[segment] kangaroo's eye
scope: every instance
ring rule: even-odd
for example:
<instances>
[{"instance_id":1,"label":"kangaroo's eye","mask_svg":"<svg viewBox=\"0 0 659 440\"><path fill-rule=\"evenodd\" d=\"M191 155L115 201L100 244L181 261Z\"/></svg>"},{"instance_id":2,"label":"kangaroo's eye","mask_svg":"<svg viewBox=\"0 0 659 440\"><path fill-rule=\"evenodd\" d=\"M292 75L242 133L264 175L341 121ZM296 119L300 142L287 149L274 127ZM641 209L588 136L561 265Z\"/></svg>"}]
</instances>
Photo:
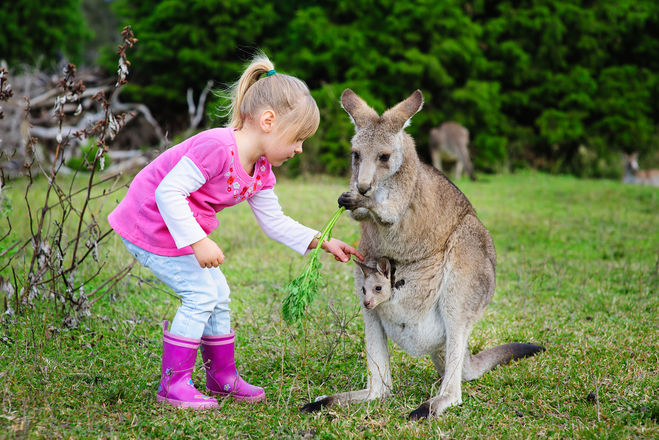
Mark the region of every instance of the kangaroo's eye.
<instances>
[{"instance_id":1,"label":"kangaroo's eye","mask_svg":"<svg viewBox=\"0 0 659 440\"><path fill-rule=\"evenodd\" d=\"M352 153L352 157L354 161L358 161L360 158L360 154L358 152L354 151Z\"/></svg>"},{"instance_id":2,"label":"kangaroo's eye","mask_svg":"<svg viewBox=\"0 0 659 440\"><path fill-rule=\"evenodd\" d=\"M362 287L362 293L365 294L366 294L366 292L365 287Z\"/></svg>"},{"instance_id":3,"label":"kangaroo's eye","mask_svg":"<svg viewBox=\"0 0 659 440\"><path fill-rule=\"evenodd\" d=\"M375 290L379 292L380 290L381 292L382 288L381 286L377 286L376 285Z\"/></svg>"},{"instance_id":4,"label":"kangaroo's eye","mask_svg":"<svg viewBox=\"0 0 659 440\"><path fill-rule=\"evenodd\" d=\"M379 156L379 160L384 163L385 163L389 160L390 156L390 154L382 154Z\"/></svg>"}]
</instances>

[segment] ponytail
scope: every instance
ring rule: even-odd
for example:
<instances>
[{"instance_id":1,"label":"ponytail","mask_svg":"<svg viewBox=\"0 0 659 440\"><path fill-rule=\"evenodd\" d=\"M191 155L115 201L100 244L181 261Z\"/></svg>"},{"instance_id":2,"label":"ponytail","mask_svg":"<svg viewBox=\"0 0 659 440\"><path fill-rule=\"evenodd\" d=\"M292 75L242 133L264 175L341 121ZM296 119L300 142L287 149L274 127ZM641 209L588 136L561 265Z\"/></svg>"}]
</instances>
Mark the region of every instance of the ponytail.
<instances>
[{"instance_id":1,"label":"ponytail","mask_svg":"<svg viewBox=\"0 0 659 440\"><path fill-rule=\"evenodd\" d=\"M247 119L256 117L258 112L266 107L272 108L284 130L285 135L291 140L308 138L315 133L319 124L319 110L305 83L292 76L274 72L274 65L263 52L259 52L248 65L238 81L230 89L231 102L225 109L229 117L229 128L242 129Z\"/></svg>"},{"instance_id":2,"label":"ponytail","mask_svg":"<svg viewBox=\"0 0 659 440\"><path fill-rule=\"evenodd\" d=\"M258 81L262 75L274 69L274 65L263 52L259 52L252 60L243 73L238 81L233 85L232 101L230 105L230 117L229 127L238 129L242 128L244 121L243 114L241 114L241 107L248 89Z\"/></svg>"}]
</instances>

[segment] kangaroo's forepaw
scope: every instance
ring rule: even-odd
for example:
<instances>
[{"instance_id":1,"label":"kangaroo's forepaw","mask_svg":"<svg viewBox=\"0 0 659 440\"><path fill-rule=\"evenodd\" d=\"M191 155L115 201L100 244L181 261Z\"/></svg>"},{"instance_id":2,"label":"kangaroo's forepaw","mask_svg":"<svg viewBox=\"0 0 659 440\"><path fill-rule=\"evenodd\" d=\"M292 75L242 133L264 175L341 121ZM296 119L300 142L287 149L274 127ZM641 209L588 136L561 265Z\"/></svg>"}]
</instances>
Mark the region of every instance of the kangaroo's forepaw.
<instances>
[{"instance_id":1,"label":"kangaroo's forepaw","mask_svg":"<svg viewBox=\"0 0 659 440\"><path fill-rule=\"evenodd\" d=\"M340 207L344 207L348 210L352 211L360 207L358 202L359 202L361 197L357 193L350 191L352 192L345 192L338 198L338 203Z\"/></svg>"},{"instance_id":2,"label":"kangaroo's forepaw","mask_svg":"<svg viewBox=\"0 0 659 440\"><path fill-rule=\"evenodd\" d=\"M311 413L320 411L322 408L332 405L331 397L322 397L317 399L313 402L308 403L301 407L300 410L303 413Z\"/></svg>"},{"instance_id":3,"label":"kangaroo's forepaw","mask_svg":"<svg viewBox=\"0 0 659 440\"><path fill-rule=\"evenodd\" d=\"M430 410L430 406L428 402L426 402L421 405L415 410L410 413L408 417L409 420L414 421L429 418Z\"/></svg>"}]
</instances>

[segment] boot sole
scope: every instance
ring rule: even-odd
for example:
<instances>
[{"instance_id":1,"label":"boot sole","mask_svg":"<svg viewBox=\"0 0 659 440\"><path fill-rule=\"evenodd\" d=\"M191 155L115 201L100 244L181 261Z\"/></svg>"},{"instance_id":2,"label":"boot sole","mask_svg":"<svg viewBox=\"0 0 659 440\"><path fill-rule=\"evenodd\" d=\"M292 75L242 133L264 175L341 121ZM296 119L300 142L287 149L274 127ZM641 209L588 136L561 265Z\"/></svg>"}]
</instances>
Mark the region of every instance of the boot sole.
<instances>
[{"instance_id":1,"label":"boot sole","mask_svg":"<svg viewBox=\"0 0 659 440\"><path fill-rule=\"evenodd\" d=\"M173 406L179 408L186 408L197 410L215 409L219 408L219 404L215 401L195 402L183 401L171 399L158 395L157 396L157 401L161 403L165 403Z\"/></svg>"},{"instance_id":2,"label":"boot sole","mask_svg":"<svg viewBox=\"0 0 659 440\"><path fill-rule=\"evenodd\" d=\"M205 389L209 394L213 396L228 397L232 398L236 401L239 401L252 403L261 401L265 399L265 393L259 395L253 396L242 396L237 394L220 392L209 390L211 389Z\"/></svg>"}]
</instances>

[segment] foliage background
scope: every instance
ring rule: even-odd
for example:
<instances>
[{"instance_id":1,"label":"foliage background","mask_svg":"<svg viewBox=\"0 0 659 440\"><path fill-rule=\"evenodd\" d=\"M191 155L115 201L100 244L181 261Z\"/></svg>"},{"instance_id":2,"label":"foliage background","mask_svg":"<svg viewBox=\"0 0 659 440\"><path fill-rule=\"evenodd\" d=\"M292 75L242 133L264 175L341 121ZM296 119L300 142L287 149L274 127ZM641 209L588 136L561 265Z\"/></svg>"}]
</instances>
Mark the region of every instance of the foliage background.
<instances>
[{"instance_id":1,"label":"foliage background","mask_svg":"<svg viewBox=\"0 0 659 440\"><path fill-rule=\"evenodd\" d=\"M458 181L494 237L499 260L496 298L474 331L470 347L475 351L509 341L530 341L546 345L547 353L497 369L479 380L464 385L464 404L434 421L407 423L404 417L437 389L439 382L429 359L413 359L392 345L395 397L385 401L328 410L314 416L301 415L297 407L321 394L365 386L363 325L352 289L351 267L326 260L327 290L311 308L307 329L288 328L280 321L281 287L301 269L305 261L261 234L246 204L223 213L223 226L212 235L230 256L224 268L232 286L232 311L239 342L240 372L267 388L268 404L247 406L224 402L219 414L182 412L155 404L162 319L171 318L179 302L144 269L136 269L89 312L92 319L70 320L56 303L43 297L29 313L8 314L11 296L5 296L0 324L0 438L44 437L355 438L659 438L657 354L659 203L657 189L525 171L510 175L485 176L478 182ZM280 69L307 80L324 116L319 134L307 143L305 155L287 167L290 174L321 172L345 175L351 127L337 100L344 87L352 87L381 111L420 87L426 95L425 109L410 127L424 156L429 128L446 119L456 119L471 128L476 162L481 171L513 170L524 167L594 176L614 176L619 172L618 151L640 150L646 163L657 163L657 5L647 1L608 4L587 2L426 2L344 1L288 3L232 1L144 2L85 0L58 3L20 0L0 5L5 31L0 38L0 54L14 70L36 62L56 68L62 56L101 65L114 74L117 27L131 22L140 41L131 55L131 87L123 98L147 102L174 139L186 123L185 90L192 86L198 93L209 78L223 84L233 81L253 51L263 47ZM278 191L286 213L306 224L320 226L334 210L336 196L348 186L347 178L314 177L310 179L280 180ZM39 178L29 192L24 178L2 186L0 214L25 219L23 199L43 197L49 182ZM115 234L100 252L101 265L84 268L106 280L130 258ZM107 197L94 197L96 217L103 220L122 195L103 192ZM8 240L0 240L0 256L12 242L29 236L29 221L18 221ZM335 235L354 245L359 236L357 223L341 221ZM210 109L207 124L221 124ZM198 363L194 380L203 381Z\"/></svg>"},{"instance_id":2,"label":"foliage background","mask_svg":"<svg viewBox=\"0 0 659 440\"><path fill-rule=\"evenodd\" d=\"M86 60L93 58L111 73L115 57L108 27L131 25L140 41L133 56L132 74L124 99L146 102L173 138L187 123L185 93L189 86L198 94L209 79L225 86L235 80L254 51L260 48L270 55L280 71L298 76L308 83L322 110L322 123L319 133L305 144L308 153L292 161L286 169L289 174L322 172L343 175L348 172L348 152L351 126L337 102L344 87L351 87L381 112L419 88L425 93L424 111L415 117L410 132L415 136L421 155L427 159L428 130L446 120L456 120L470 129L476 168L486 172L507 171L525 167L597 177L620 177L620 152L640 151L642 166L659 165L659 3L653 0L600 2L582 0L460 1L331 0L320 2L280 2L257 0L145 0L137 3L127 0L69 0L38 9L34 0L20 0L0 5L0 16L7 19L10 31L0 38L0 54L12 63L33 61L39 53L52 60L59 44L63 55L81 57L81 42L87 39ZM208 107L207 125L223 123L213 110L215 102ZM91 41L81 18L80 5L84 5L86 28L95 30ZM38 18L25 27L23 16L27 13Z\"/></svg>"}]
</instances>

